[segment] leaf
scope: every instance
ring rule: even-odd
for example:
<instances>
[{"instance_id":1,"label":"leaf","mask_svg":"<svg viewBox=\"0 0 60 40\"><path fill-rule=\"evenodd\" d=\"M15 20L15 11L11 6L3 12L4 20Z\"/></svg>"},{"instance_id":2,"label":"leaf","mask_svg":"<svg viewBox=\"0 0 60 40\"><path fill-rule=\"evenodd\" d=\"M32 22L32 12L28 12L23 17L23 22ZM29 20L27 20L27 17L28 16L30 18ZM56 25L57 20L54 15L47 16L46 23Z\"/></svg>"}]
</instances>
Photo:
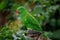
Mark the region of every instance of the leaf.
<instances>
[{"instance_id":1,"label":"leaf","mask_svg":"<svg viewBox=\"0 0 60 40\"><path fill-rule=\"evenodd\" d=\"M15 3L14 5L13 3L12 9L15 10L16 10L19 5L20 4Z\"/></svg>"},{"instance_id":2,"label":"leaf","mask_svg":"<svg viewBox=\"0 0 60 40\"><path fill-rule=\"evenodd\" d=\"M58 31L53 32L53 38L60 39L60 30L56 30Z\"/></svg>"},{"instance_id":3,"label":"leaf","mask_svg":"<svg viewBox=\"0 0 60 40\"><path fill-rule=\"evenodd\" d=\"M34 14L38 14L43 12L42 6L40 5L36 5L34 8L33 12Z\"/></svg>"},{"instance_id":4,"label":"leaf","mask_svg":"<svg viewBox=\"0 0 60 40\"><path fill-rule=\"evenodd\" d=\"M7 27L3 27L0 32L0 40L1 40L5 39L3 40L10 39L12 40L13 39L12 34L13 32Z\"/></svg>"},{"instance_id":5,"label":"leaf","mask_svg":"<svg viewBox=\"0 0 60 40\"><path fill-rule=\"evenodd\" d=\"M8 1L4 0L0 3L0 10L1 10L6 7L7 3L7 2Z\"/></svg>"}]
</instances>

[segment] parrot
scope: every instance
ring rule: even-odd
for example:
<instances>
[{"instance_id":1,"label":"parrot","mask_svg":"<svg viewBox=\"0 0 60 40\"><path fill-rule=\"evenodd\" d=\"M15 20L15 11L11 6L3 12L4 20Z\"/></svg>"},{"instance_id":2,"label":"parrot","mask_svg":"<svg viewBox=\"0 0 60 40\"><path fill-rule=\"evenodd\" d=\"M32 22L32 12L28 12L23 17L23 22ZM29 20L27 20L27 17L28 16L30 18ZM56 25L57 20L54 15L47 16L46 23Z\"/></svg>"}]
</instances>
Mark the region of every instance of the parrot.
<instances>
[{"instance_id":1,"label":"parrot","mask_svg":"<svg viewBox=\"0 0 60 40\"><path fill-rule=\"evenodd\" d=\"M17 9L17 12L19 15L23 24L29 29L38 31L42 31L42 28L40 24L36 18L23 6L19 6Z\"/></svg>"}]
</instances>

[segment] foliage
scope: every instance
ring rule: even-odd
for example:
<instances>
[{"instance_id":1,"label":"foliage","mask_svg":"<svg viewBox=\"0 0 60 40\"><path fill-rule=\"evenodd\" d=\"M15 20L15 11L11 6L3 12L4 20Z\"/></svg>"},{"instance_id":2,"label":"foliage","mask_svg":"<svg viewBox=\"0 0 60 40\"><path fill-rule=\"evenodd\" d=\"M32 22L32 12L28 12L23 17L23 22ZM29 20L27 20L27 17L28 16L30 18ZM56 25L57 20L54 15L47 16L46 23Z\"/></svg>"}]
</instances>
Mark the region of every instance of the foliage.
<instances>
[{"instance_id":1,"label":"foliage","mask_svg":"<svg viewBox=\"0 0 60 40\"><path fill-rule=\"evenodd\" d=\"M4 9L6 7L7 1L6 0L2 0L2 2L0 4L0 10Z\"/></svg>"},{"instance_id":2,"label":"foliage","mask_svg":"<svg viewBox=\"0 0 60 40\"><path fill-rule=\"evenodd\" d=\"M36 30L36 31L42 32L42 34L44 37L48 37L51 38L52 40L55 40L56 39L56 40L60 40L60 37L59 36L60 36L60 0L13 0L13 1L11 0L9 1L9 0L2 0L2 2L0 2L0 10L4 10L4 9L7 9L8 6L8 9L12 9L10 10L12 13L15 13L13 15L15 15L15 16L12 17L15 18L22 22L22 28L19 28L18 26L16 26L15 22L13 22L15 24L15 26L12 26L12 29L14 29L12 30L10 29L10 26L8 26L9 23L7 23L7 25L8 27L6 27L4 26L4 27L2 27L2 29L0 29L0 40L5 40L6 39L6 40L25 40L26 39L26 40L29 40L29 37L26 37L24 34L25 34L25 31L24 30L28 30L29 29L29 30ZM13 32L13 30L17 32ZM19 29L16 31L17 28ZM16 18L16 15L17 15L17 18ZM10 24L12 21L10 21ZM16 11L18 12L16 13ZM17 21L16 23L18 23ZM21 31L22 29L23 31ZM18 1L16 2L16 1ZM18 15L17 14L18 13ZM20 26L20 24L19 25ZM25 29L23 30L23 29ZM20 30L18 31L18 30ZM11 5L10 5L11 4ZM9 19L10 19L10 18ZM12 20L12 19L11 19ZM13 25L13 24L12 24ZM27 39L26 38L27 38ZM32 40L32 39L31 40Z\"/></svg>"},{"instance_id":3,"label":"foliage","mask_svg":"<svg viewBox=\"0 0 60 40\"><path fill-rule=\"evenodd\" d=\"M5 27L1 29L3 30L0 31L0 40L13 40L12 33L13 33L9 28Z\"/></svg>"}]
</instances>

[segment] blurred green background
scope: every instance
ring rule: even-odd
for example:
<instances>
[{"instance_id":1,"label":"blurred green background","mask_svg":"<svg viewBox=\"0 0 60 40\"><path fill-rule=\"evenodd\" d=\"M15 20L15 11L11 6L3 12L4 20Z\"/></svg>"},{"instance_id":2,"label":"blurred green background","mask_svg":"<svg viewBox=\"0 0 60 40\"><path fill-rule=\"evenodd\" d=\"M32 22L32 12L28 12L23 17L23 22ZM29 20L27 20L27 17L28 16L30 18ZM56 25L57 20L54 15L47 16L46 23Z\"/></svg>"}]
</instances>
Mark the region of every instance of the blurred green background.
<instances>
[{"instance_id":1,"label":"blurred green background","mask_svg":"<svg viewBox=\"0 0 60 40\"><path fill-rule=\"evenodd\" d=\"M0 0L0 40L33 40L29 37L27 37L25 36L26 30L34 30L40 32L38 33L42 33L42 35L51 39L52 40L60 40L60 0Z\"/></svg>"}]
</instances>

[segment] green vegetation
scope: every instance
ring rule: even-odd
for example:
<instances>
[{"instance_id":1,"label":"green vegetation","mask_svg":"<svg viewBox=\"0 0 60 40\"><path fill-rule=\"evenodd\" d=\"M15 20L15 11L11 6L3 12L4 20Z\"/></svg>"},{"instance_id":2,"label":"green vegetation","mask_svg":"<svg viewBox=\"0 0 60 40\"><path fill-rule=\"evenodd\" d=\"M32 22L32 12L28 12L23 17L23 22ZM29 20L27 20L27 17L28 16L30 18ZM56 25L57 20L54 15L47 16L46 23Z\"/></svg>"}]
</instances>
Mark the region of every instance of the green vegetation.
<instances>
[{"instance_id":1,"label":"green vegetation","mask_svg":"<svg viewBox=\"0 0 60 40\"><path fill-rule=\"evenodd\" d=\"M53 40L60 40L60 36L59 38L60 34L60 0L19 0L21 1L17 0L12 0L14 1L10 0L2 0L0 3L0 12L1 10L0 15L1 15L0 19L3 19L3 23L2 23L4 25L1 25L1 23L0 24L1 26L0 31L0 40L32 40L32 38L25 35L27 32L26 30L33 30L38 32L41 33L42 36L48 38L52 39ZM5 18L5 22L4 20Z\"/></svg>"}]
</instances>

